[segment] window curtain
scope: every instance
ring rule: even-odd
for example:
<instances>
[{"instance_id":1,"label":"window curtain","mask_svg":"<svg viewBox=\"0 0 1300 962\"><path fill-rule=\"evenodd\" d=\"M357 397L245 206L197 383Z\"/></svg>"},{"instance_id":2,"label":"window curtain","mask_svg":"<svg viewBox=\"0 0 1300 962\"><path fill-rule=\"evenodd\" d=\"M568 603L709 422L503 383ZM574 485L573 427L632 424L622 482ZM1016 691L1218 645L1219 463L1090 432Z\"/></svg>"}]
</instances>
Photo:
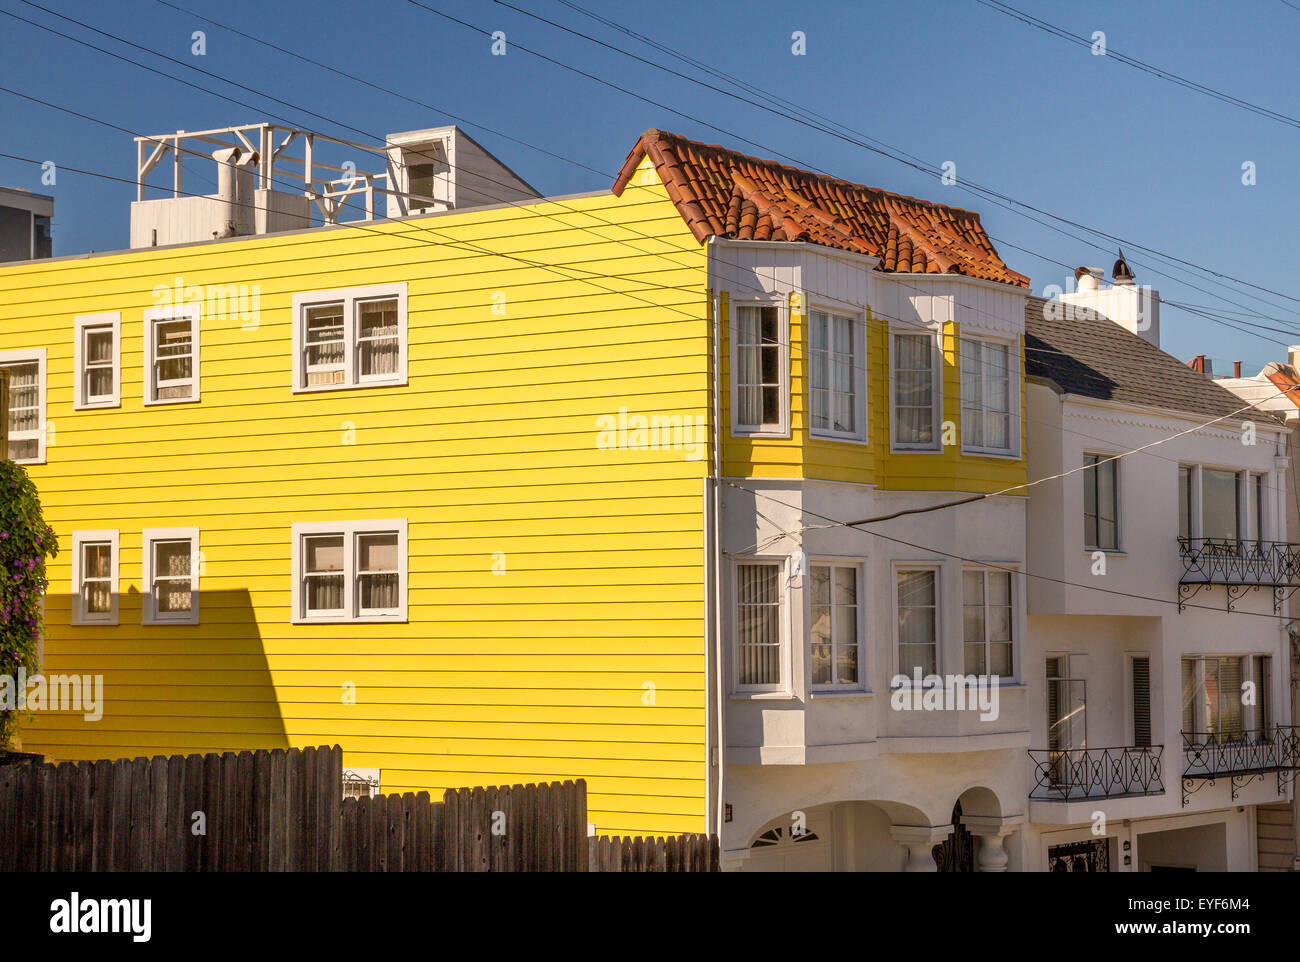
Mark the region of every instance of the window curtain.
<instances>
[{"instance_id":1,"label":"window curtain","mask_svg":"<svg viewBox=\"0 0 1300 962\"><path fill-rule=\"evenodd\" d=\"M744 686L775 685L780 684L780 631L779 614L780 566L768 564L738 565L737 638L738 682Z\"/></svg>"}]
</instances>

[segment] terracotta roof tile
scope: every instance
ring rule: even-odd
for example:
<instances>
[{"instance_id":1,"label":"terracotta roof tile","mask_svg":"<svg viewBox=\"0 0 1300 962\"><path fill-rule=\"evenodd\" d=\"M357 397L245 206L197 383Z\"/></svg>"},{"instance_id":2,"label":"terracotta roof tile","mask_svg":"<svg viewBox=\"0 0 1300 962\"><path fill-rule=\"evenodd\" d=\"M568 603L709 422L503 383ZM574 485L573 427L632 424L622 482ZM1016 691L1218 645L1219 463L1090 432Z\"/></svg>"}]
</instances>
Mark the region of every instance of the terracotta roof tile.
<instances>
[{"instance_id":1,"label":"terracotta roof tile","mask_svg":"<svg viewBox=\"0 0 1300 962\"><path fill-rule=\"evenodd\" d=\"M654 129L645 132L630 152L613 186L614 194L621 194L644 155L649 157L687 225L700 242L713 235L737 239L804 241L879 257L882 271L960 274L1028 288L1028 278L1006 267L974 212L891 193L741 154L720 146L704 144Z\"/></svg>"}]
</instances>

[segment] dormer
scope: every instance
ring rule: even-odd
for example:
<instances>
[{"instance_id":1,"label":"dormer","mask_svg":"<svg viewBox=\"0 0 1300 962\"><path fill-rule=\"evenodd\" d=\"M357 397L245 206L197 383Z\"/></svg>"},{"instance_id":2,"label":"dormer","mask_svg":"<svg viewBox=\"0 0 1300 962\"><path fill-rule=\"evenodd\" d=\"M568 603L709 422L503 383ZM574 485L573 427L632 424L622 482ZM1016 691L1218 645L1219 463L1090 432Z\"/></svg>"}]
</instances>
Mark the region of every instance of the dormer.
<instances>
[{"instance_id":1,"label":"dormer","mask_svg":"<svg viewBox=\"0 0 1300 962\"><path fill-rule=\"evenodd\" d=\"M393 192L387 195L387 217L397 217L481 206L526 202L541 197L537 191L466 134L453 125L390 134L386 139L388 148L388 179Z\"/></svg>"}]
</instances>

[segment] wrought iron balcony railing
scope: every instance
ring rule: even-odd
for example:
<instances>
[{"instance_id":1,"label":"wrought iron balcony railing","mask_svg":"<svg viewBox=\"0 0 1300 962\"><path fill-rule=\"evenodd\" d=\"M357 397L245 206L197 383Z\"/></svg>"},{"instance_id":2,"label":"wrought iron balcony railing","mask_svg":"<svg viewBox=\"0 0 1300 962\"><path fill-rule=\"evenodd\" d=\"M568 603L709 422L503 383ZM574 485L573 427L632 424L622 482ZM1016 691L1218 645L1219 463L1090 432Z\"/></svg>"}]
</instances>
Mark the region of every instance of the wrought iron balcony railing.
<instances>
[{"instance_id":1,"label":"wrought iron balcony railing","mask_svg":"<svg viewBox=\"0 0 1300 962\"><path fill-rule=\"evenodd\" d=\"M1275 612L1280 612L1282 603L1288 593L1300 587L1300 543L1178 537L1179 548L1184 570L1179 580L1179 608L1203 587L1215 585L1228 587L1228 610L1232 611L1236 601L1249 589L1273 588Z\"/></svg>"},{"instance_id":2,"label":"wrought iron balcony railing","mask_svg":"<svg viewBox=\"0 0 1300 962\"><path fill-rule=\"evenodd\" d=\"M1028 750L1034 769L1035 785L1030 794L1031 800L1060 801L1112 798L1164 794L1161 772L1163 746L1054 750Z\"/></svg>"},{"instance_id":3,"label":"wrought iron balcony railing","mask_svg":"<svg viewBox=\"0 0 1300 962\"><path fill-rule=\"evenodd\" d=\"M1185 761L1183 780L1183 806L1187 805L1189 797L1205 784L1213 784L1218 777L1230 777L1231 797L1235 802L1239 790L1251 781L1276 772L1279 796L1285 796L1284 788L1293 781L1300 766L1300 726L1272 726L1259 729L1239 729L1220 732L1182 732Z\"/></svg>"}]
</instances>

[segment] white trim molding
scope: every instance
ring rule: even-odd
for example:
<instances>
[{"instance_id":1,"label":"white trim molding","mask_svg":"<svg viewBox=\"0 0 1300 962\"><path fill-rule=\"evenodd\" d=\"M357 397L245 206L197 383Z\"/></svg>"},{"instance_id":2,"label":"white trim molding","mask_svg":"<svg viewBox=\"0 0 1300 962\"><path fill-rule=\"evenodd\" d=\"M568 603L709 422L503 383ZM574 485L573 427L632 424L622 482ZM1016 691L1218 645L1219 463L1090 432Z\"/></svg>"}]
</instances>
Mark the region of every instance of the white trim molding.
<instances>
[{"instance_id":1,"label":"white trim molding","mask_svg":"<svg viewBox=\"0 0 1300 962\"><path fill-rule=\"evenodd\" d=\"M176 527L172 528L150 528L142 530L141 539L142 576L141 581L141 625L199 625L199 582L201 562L201 553L199 545L200 532L198 527ZM172 577L158 574L154 568L155 544L169 541L188 541L190 546L189 582L190 586L190 606L188 610L175 613L159 613L156 607L157 603L155 577Z\"/></svg>"},{"instance_id":2,"label":"white trim molding","mask_svg":"<svg viewBox=\"0 0 1300 962\"><path fill-rule=\"evenodd\" d=\"M155 307L146 309L143 314L144 337L143 400L144 405L161 405L185 403L197 403L200 399L200 383L201 365L200 360L201 308L200 304L181 304ZM190 347L191 373L188 378L173 379L165 385L156 378L157 366L162 359L157 354L156 324L171 321L188 321L190 325ZM189 386L188 396L167 398L158 397L161 388Z\"/></svg>"},{"instance_id":3,"label":"white trim molding","mask_svg":"<svg viewBox=\"0 0 1300 962\"><path fill-rule=\"evenodd\" d=\"M47 349L42 347L37 348L0 351L0 367L11 367L21 364L35 363L37 367L37 387L38 429L23 431L8 431L10 444L16 440L35 440L37 444L37 458L14 459L15 464L45 464L46 455L48 424L46 415L47 371ZM11 375L10 386L10 413L12 416L14 390ZM7 452L0 453L7 457Z\"/></svg>"},{"instance_id":4,"label":"white trim molding","mask_svg":"<svg viewBox=\"0 0 1300 962\"><path fill-rule=\"evenodd\" d=\"M75 625L98 625L115 626L119 624L118 586L119 582L119 531L114 529L72 531L73 552L72 567L72 581L73 595L70 608L70 624ZM109 587L110 591L110 610L103 613L88 613L85 608L84 582L86 577L84 566L84 547L93 544L108 544L110 553Z\"/></svg>"},{"instance_id":5,"label":"white trim molding","mask_svg":"<svg viewBox=\"0 0 1300 962\"><path fill-rule=\"evenodd\" d=\"M120 407L122 371L121 364L121 333L120 312L74 315L74 409L81 410ZM111 333L112 341L111 361L112 381L112 391L107 395L88 397L86 392L87 384L86 376L88 359L86 355L85 344L87 333L92 330L102 331L106 329Z\"/></svg>"},{"instance_id":6,"label":"white trim molding","mask_svg":"<svg viewBox=\"0 0 1300 962\"><path fill-rule=\"evenodd\" d=\"M295 624L378 623L405 623L408 619L408 523L406 519L382 519L378 520L306 522L292 524L291 528L292 542L292 604L291 621ZM391 608L367 610L361 607L360 574L358 545L363 536L379 534L396 534L397 570L384 574L398 574L397 605ZM306 608L307 594L304 590L304 545L307 537L338 537L342 542L341 568L330 570L330 575L341 575L343 580L342 607L310 615Z\"/></svg>"},{"instance_id":7,"label":"white trim molding","mask_svg":"<svg viewBox=\"0 0 1300 962\"><path fill-rule=\"evenodd\" d=\"M729 294L727 319L729 351L728 385L730 400L730 432L732 437L749 438L773 438L788 439L791 435L791 414L790 307L787 301L776 295L744 297L739 298ZM739 319L740 311L746 308L770 308L775 310L777 319L776 348L778 359L778 386L779 420L775 423L742 424L739 419L739 365L738 361L740 328ZM761 353L762 336L760 320L759 336ZM761 379L761 356L760 352L760 375Z\"/></svg>"},{"instance_id":8,"label":"white trim molding","mask_svg":"<svg viewBox=\"0 0 1300 962\"><path fill-rule=\"evenodd\" d=\"M293 393L308 393L376 387L400 386L408 384L408 287L406 282L393 283L292 294L293 349ZM382 375L365 375L361 373L359 361L359 306L368 302L396 299L398 355L395 372ZM340 337L329 341L341 345L342 362L327 367L342 378L336 382L307 384L308 374L305 356L307 308L338 306L342 314Z\"/></svg>"}]
</instances>

